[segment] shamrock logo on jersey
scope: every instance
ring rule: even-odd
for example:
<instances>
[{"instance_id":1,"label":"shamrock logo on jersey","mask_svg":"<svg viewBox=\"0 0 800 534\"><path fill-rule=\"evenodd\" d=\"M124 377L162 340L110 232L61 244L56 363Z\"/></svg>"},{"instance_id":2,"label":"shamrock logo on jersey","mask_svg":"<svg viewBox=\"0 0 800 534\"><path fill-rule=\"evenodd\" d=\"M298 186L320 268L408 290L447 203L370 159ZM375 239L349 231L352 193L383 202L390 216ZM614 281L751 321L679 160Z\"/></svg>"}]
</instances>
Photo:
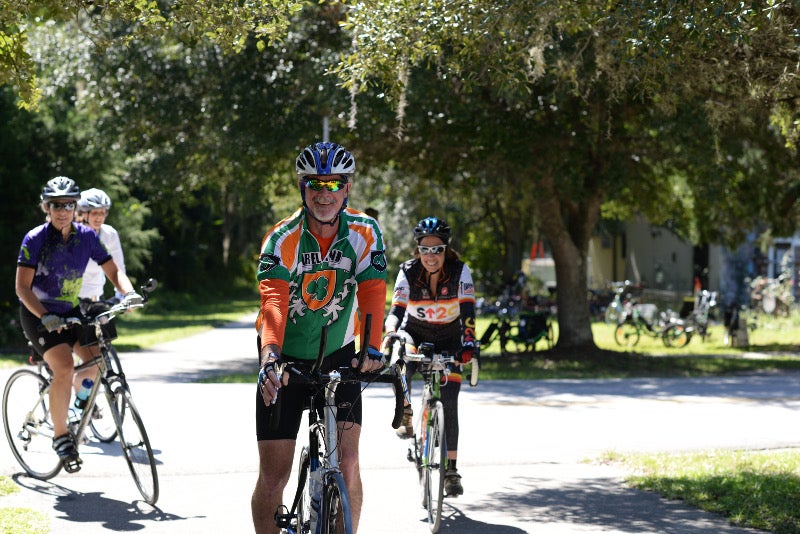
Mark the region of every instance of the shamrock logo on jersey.
<instances>
[{"instance_id":1,"label":"shamrock logo on jersey","mask_svg":"<svg viewBox=\"0 0 800 534\"><path fill-rule=\"evenodd\" d=\"M315 311L324 307L332 299L335 286L335 277L336 275L334 270L324 270L318 272L306 274L303 279L302 288L303 299L310 310Z\"/></svg>"}]
</instances>

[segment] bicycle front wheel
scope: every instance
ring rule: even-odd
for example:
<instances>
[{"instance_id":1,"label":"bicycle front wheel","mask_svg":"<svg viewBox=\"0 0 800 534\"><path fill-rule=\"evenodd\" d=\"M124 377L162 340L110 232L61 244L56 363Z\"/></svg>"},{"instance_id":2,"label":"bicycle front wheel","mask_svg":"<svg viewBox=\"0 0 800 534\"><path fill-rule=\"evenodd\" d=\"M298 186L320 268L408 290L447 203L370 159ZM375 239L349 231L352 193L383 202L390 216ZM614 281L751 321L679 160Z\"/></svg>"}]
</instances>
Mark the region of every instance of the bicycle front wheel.
<instances>
[{"instance_id":1,"label":"bicycle front wheel","mask_svg":"<svg viewBox=\"0 0 800 534\"><path fill-rule=\"evenodd\" d=\"M662 340L665 346L668 347L682 348L688 344L691 338L691 332L689 332L683 324L673 324L666 328L662 336Z\"/></svg>"},{"instance_id":2,"label":"bicycle front wheel","mask_svg":"<svg viewBox=\"0 0 800 534\"><path fill-rule=\"evenodd\" d=\"M159 493L159 486L155 458L144 426L138 411L135 406L129 391L119 388L114 391L120 397L119 402L124 408L122 414L117 407L117 403L108 405L116 421L119 440L122 450L134 481L145 501L152 505L157 501Z\"/></svg>"},{"instance_id":3,"label":"bicycle front wheel","mask_svg":"<svg viewBox=\"0 0 800 534\"><path fill-rule=\"evenodd\" d=\"M302 488L300 493L296 512L297 518L296 533L301 534L310 532L311 516L310 473L310 459L308 446L304 446L301 451L298 472L298 485Z\"/></svg>"},{"instance_id":4,"label":"bicycle front wheel","mask_svg":"<svg viewBox=\"0 0 800 534\"><path fill-rule=\"evenodd\" d=\"M437 533L441 524L442 503L444 494L444 482L447 459L447 451L444 424L444 410L441 401L436 401L432 406L429 416L429 423L424 446L423 503L427 510L430 532Z\"/></svg>"},{"instance_id":5,"label":"bicycle front wheel","mask_svg":"<svg viewBox=\"0 0 800 534\"><path fill-rule=\"evenodd\" d=\"M109 383L104 381L104 386L103 393L97 395L95 401L89 425L95 437L102 442L109 443L113 441L117 435L117 425L110 407L114 403L120 420L124 420L125 416L126 406L122 392L123 386L116 382Z\"/></svg>"},{"instance_id":6,"label":"bicycle front wheel","mask_svg":"<svg viewBox=\"0 0 800 534\"><path fill-rule=\"evenodd\" d=\"M625 347L632 347L638 345L640 334L638 327L632 323L627 321L617 325L614 335L616 343L620 346Z\"/></svg>"},{"instance_id":7,"label":"bicycle front wheel","mask_svg":"<svg viewBox=\"0 0 800 534\"><path fill-rule=\"evenodd\" d=\"M13 455L28 475L35 478L45 480L52 478L60 472L62 465L52 447L54 432L50 411L49 384L40 374L28 369L22 369L11 374L4 389L2 405L4 430Z\"/></svg>"},{"instance_id":8,"label":"bicycle front wheel","mask_svg":"<svg viewBox=\"0 0 800 534\"><path fill-rule=\"evenodd\" d=\"M353 534L351 513L348 494L342 474L337 472L327 474L323 491L323 499L321 509L321 534Z\"/></svg>"}]
</instances>

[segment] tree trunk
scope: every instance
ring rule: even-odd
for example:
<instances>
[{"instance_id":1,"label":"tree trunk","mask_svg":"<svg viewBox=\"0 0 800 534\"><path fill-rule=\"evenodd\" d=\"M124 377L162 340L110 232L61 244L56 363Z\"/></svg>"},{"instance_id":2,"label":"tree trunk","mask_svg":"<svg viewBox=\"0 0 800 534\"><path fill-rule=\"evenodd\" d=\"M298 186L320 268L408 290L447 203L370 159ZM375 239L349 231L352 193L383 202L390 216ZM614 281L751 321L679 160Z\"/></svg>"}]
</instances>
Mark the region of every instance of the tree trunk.
<instances>
[{"instance_id":1,"label":"tree trunk","mask_svg":"<svg viewBox=\"0 0 800 534\"><path fill-rule=\"evenodd\" d=\"M596 192L588 196L580 203L571 203L561 200L553 184L553 180L550 176L540 184L549 191L539 197L542 216L541 228L550 245L555 265L557 289L557 315L559 331L556 352L568 353L569 357L581 357L597 351L591 328L591 318L588 302L588 284L587 263L589 243L593 229L598 219L603 193Z\"/></svg>"}]
</instances>

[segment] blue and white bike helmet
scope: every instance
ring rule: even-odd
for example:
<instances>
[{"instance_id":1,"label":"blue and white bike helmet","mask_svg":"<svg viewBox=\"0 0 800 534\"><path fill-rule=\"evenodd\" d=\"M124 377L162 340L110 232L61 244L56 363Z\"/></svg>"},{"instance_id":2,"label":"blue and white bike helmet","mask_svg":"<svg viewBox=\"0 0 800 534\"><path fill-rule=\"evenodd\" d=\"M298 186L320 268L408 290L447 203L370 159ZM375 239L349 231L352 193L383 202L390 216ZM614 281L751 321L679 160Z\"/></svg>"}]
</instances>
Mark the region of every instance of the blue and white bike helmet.
<instances>
[{"instance_id":1,"label":"blue and white bike helmet","mask_svg":"<svg viewBox=\"0 0 800 534\"><path fill-rule=\"evenodd\" d=\"M339 144L330 142L319 142L305 147L296 160L296 170L299 177L313 175L326 176L339 175L345 183L355 174L355 159L351 153Z\"/></svg>"},{"instance_id":2,"label":"blue and white bike helmet","mask_svg":"<svg viewBox=\"0 0 800 534\"><path fill-rule=\"evenodd\" d=\"M440 238L445 244L449 245L452 233L450 226L443 220L435 217L428 217L419 221L413 231L414 235L414 239L418 242L425 237L430 236L434 236Z\"/></svg>"},{"instance_id":3,"label":"blue and white bike helmet","mask_svg":"<svg viewBox=\"0 0 800 534\"><path fill-rule=\"evenodd\" d=\"M348 183L355 172L355 159L352 154L339 144L330 142L318 142L304 148L296 159L296 171L300 179L300 189L304 207L309 215L324 224L333 226L338 220L338 215L330 221L322 221L316 218L308 207L306 201L306 183L302 178L306 176L338 176L342 182ZM347 207L348 199L345 197L339 214Z\"/></svg>"}]
</instances>

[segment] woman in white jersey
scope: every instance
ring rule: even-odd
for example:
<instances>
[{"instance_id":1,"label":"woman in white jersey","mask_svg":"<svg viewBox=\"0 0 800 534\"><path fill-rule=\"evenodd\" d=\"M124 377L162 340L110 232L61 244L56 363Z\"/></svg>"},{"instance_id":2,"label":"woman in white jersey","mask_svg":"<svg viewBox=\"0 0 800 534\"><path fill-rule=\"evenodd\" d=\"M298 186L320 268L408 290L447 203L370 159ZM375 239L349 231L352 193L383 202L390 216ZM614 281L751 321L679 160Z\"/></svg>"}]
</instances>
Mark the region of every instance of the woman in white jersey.
<instances>
[{"instance_id":1,"label":"woman in white jersey","mask_svg":"<svg viewBox=\"0 0 800 534\"><path fill-rule=\"evenodd\" d=\"M81 197L77 204L76 219L92 228L106 248L121 271L125 273L124 257L118 232L111 226L104 223L112 203L106 192L99 189L93 188L81 192ZM101 267L95 261L90 260L86 268L79 297L96 301L102 299L106 277ZM116 291L115 296L120 299L123 295Z\"/></svg>"}]
</instances>

